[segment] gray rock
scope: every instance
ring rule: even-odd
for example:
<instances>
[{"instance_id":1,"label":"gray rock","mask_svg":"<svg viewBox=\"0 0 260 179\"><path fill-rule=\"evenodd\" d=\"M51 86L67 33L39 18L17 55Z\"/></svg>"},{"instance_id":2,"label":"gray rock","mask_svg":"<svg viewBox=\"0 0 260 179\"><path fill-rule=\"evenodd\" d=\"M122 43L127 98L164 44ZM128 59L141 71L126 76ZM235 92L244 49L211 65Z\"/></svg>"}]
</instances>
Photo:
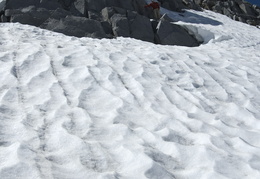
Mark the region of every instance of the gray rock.
<instances>
[{"instance_id":1,"label":"gray rock","mask_svg":"<svg viewBox=\"0 0 260 179\"><path fill-rule=\"evenodd\" d=\"M132 4L134 9L138 14L146 16L145 11L145 7L144 7L146 4L145 0L132 0Z\"/></svg>"},{"instance_id":2,"label":"gray rock","mask_svg":"<svg viewBox=\"0 0 260 179\"><path fill-rule=\"evenodd\" d=\"M40 2L38 6L36 5L37 8L44 8L50 10L56 10L58 8L62 8L60 3L58 1L60 0L40 0Z\"/></svg>"},{"instance_id":3,"label":"gray rock","mask_svg":"<svg viewBox=\"0 0 260 179\"><path fill-rule=\"evenodd\" d=\"M213 6L212 10L215 12L223 14L223 8L218 4L214 6Z\"/></svg>"},{"instance_id":4,"label":"gray rock","mask_svg":"<svg viewBox=\"0 0 260 179\"><path fill-rule=\"evenodd\" d=\"M201 4L203 0L194 0L194 3L198 5L202 5Z\"/></svg>"},{"instance_id":5,"label":"gray rock","mask_svg":"<svg viewBox=\"0 0 260 179\"><path fill-rule=\"evenodd\" d=\"M203 1L202 6L203 4L203 7L207 9L212 10L212 9L214 6L216 2L215 0L206 0L208 1Z\"/></svg>"},{"instance_id":6,"label":"gray rock","mask_svg":"<svg viewBox=\"0 0 260 179\"><path fill-rule=\"evenodd\" d=\"M115 13L115 10L111 7L104 7L106 8L102 9L101 14L104 21L111 22L110 19Z\"/></svg>"},{"instance_id":7,"label":"gray rock","mask_svg":"<svg viewBox=\"0 0 260 179\"><path fill-rule=\"evenodd\" d=\"M49 17L45 22L40 25L41 28L50 30L55 28L60 21L60 20L65 18L65 17L73 15L70 12L63 9L57 8L59 9L54 10L56 11L51 11L51 15Z\"/></svg>"},{"instance_id":8,"label":"gray rock","mask_svg":"<svg viewBox=\"0 0 260 179\"><path fill-rule=\"evenodd\" d=\"M86 0L87 4L87 10L94 10L98 12L100 12L103 8L108 7L119 7L119 1L117 0L104 0L100 1L94 0Z\"/></svg>"},{"instance_id":9,"label":"gray rock","mask_svg":"<svg viewBox=\"0 0 260 179\"><path fill-rule=\"evenodd\" d=\"M250 19L246 20L246 22L247 24L256 26L257 24L255 20Z\"/></svg>"},{"instance_id":10,"label":"gray rock","mask_svg":"<svg viewBox=\"0 0 260 179\"><path fill-rule=\"evenodd\" d=\"M183 0L181 1L185 4L186 8L197 10L201 10L199 11L203 10L199 7L201 6L198 6L195 2L194 4L193 0Z\"/></svg>"},{"instance_id":11,"label":"gray rock","mask_svg":"<svg viewBox=\"0 0 260 179\"><path fill-rule=\"evenodd\" d=\"M130 21L130 37L146 41L150 42L154 42L154 34L152 26L150 21L147 17L136 14L135 18L131 20Z\"/></svg>"},{"instance_id":12,"label":"gray rock","mask_svg":"<svg viewBox=\"0 0 260 179\"><path fill-rule=\"evenodd\" d=\"M245 14L252 16L255 16L256 15L252 7L253 6L251 6L248 4L242 3L244 4L241 4L239 5L241 9L244 13Z\"/></svg>"},{"instance_id":13,"label":"gray rock","mask_svg":"<svg viewBox=\"0 0 260 179\"><path fill-rule=\"evenodd\" d=\"M123 37L130 37L130 28L128 20L124 15L119 14L115 14L110 18L111 20L112 28L113 32L116 37L122 36Z\"/></svg>"},{"instance_id":14,"label":"gray rock","mask_svg":"<svg viewBox=\"0 0 260 179\"><path fill-rule=\"evenodd\" d=\"M12 16L13 14L17 14L21 13L21 10L11 9L6 9L4 13L5 16L8 17Z\"/></svg>"},{"instance_id":15,"label":"gray rock","mask_svg":"<svg viewBox=\"0 0 260 179\"><path fill-rule=\"evenodd\" d=\"M112 26L113 35L117 37L120 36L126 37L130 37L150 42L154 42L154 34L150 19L144 16L140 15L136 12L128 10L128 12L124 9L116 7L112 8L113 7L107 7L102 10L102 16L104 21L109 22Z\"/></svg>"},{"instance_id":16,"label":"gray rock","mask_svg":"<svg viewBox=\"0 0 260 179\"><path fill-rule=\"evenodd\" d=\"M0 13L2 10L3 12L6 5L6 0L4 0L0 2Z\"/></svg>"},{"instance_id":17,"label":"gray rock","mask_svg":"<svg viewBox=\"0 0 260 179\"><path fill-rule=\"evenodd\" d=\"M64 17L72 15L71 12L67 11L63 9L57 8L59 9L57 9L53 11L51 11L51 16L50 14L49 18L54 19L60 20L61 19L66 18Z\"/></svg>"},{"instance_id":18,"label":"gray rock","mask_svg":"<svg viewBox=\"0 0 260 179\"><path fill-rule=\"evenodd\" d=\"M231 9L227 8L223 8L223 14L229 17L233 17L233 15Z\"/></svg>"},{"instance_id":19,"label":"gray rock","mask_svg":"<svg viewBox=\"0 0 260 179\"><path fill-rule=\"evenodd\" d=\"M86 15L86 0L56 0L59 2L63 9L64 9L71 12L72 14L76 16L85 17Z\"/></svg>"},{"instance_id":20,"label":"gray rock","mask_svg":"<svg viewBox=\"0 0 260 179\"><path fill-rule=\"evenodd\" d=\"M45 28L53 31L62 33L66 35L79 37L83 37L102 38L106 38L107 36L104 31L102 26L100 22L95 20L89 19L82 17L70 16L65 17L65 18L60 20L52 19L52 23L49 22L49 23Z\"/></svg>"},{"instance_id":21,"label":"gray rock","mask_svg":"<svg viewBox=\"0 0 260 179\"><path fill-rule=\"evenodd\" d=\"M119 14L125 16L126 16L126 12L128 12L124 9L116 7L106 7L101 11L102 19L105 21L107 21L111 23L111 22L110 18L115 14Z\"/></svg>"},{"instance_id":22,"label":"gray rock","mask_svg":"<svg viewBox=\"0 0 260 179\"><path fill-rule=\"evenodd\" d=\"M45 8L49 10L54 10L58 8L61 8L61 5L57 2L59 1L47 0L8 0L6 3L6 9L20 9L25 8L29 6L34 6L38 8Z\"/></svg>"},{"instance_id":23,"label":"gray rock","mask_svg":"<svg viewBox=\"0 0 260 179\"><path fill-rule=\"evenodd\" d=\"M123 0L119 1L119 6L116 6L127 10L134 11L135 10L133 6L133 4L132 0L124 0L122 1Z\"/></svg>"},{"instance_id":24,"label":"gray rock","mask_svg":"<svg viewBox=\"0 0 260 179\"><path fill-rule=\"evenodd\" d=\"M170 10L175 11L181 12L183 8L184 9L187 8L182 1L183 0L173 0L175 1L171 0L161 0L159 1L161 4L161 6L165 8Z\"/></svg>"},{"instance_id":25,"label":"gray rock","mask_svg":"<svg viewBox=\"0 0 260 179\"><path fill-rule=\"evenodd\" d=\"M71 8L73 4L74 0L58 0L58 2L62 5L63 9L64 9L69 11Z\"/></svg>"},{"instance_id":26,"label":"gray rock","mask_svg":"<svg viewBox=\"0 0 260 179\"><path fill-rule=\"evenodd\" d=\"M101 21L102 19L102 17L100 13L92 10L89 10L88 13L87 17L90 19L97 20L97 21Z\"/></svg>"},{"instance_id":27,"label":"gray rock","mask_svg":"<svg viewBox=\"0 0 260 179\"><path fill-rule=\"evenodd\" d=\"M7 17L2 14L1 17L0 23L1 22L8 22L8 21Z\"/></svg>"},{"instance_id":28,"label":"gray rock","mask_svg":"<svg viewBox=\"0 0 260 179\"><path fill-rule=\"evenodd\" d=\"M240 16L239 15L238 19L240 22L244 22L245 23L246 22L245 18L244 18Z\"/></svg>"},{"instance_id":29,"label":"gray rock","mask_svg":"<svg viewBox=\"0 0 260 179\"><path fill-rule=\"evenodd\" d=\"M234 14L241 14L242 12L237 2L233 1L231 1L230 6L231 12L232 10Z\"/></svg>"},{"instance_id":30,"label":"gray rock","mask_svg":"<svg viewBox=\"0 0 260 179\"><path fill-rule=\"evenodd\" d=\"M232 19L236 21L240 21L239 20L237 15L233 15L233 18Z\"/></svg>"},{"instance_id":31,"label":"gray rock","mask_svg":"<svg viewBox=\"0 0 260 179\"><path fill-rule=\"evenodd\" d=\"M117 7L122 8L128 10L135 10L133 4L136 4L133 2L137 0L104 0L100 1L96 0L86 0L87 4L87 10L94 10L98 12L99 12L106 7ZM143 0L138 0L141 1L145 1Z\"/></svg>"},{"instance_id":32,"label":"gray rock","mask_svg":"<svg viewBox=\"0 0 260 179\"><path fill-rule=\"evenodd\" d=\"M101 21L101 24L103 28L105 33L110 37L114 36L113 35L112 27L110 23L106 21Z\"/></svg>"},{"instance_id":33,"label":"gray rock","mask_svg":"<svg viewBox=\"0 0 260 179\"><path fill-rule=\"evenodd\" d=\"M40 23L33 17L26 13L22 14L16 14L12 15L11 20L10 18L10 22L14 22L12 23L18 22L22 24L35 25L40 25Z\"/></svg>"},{"instance_id":34,"label":"gray rock","mask_svg":"<svg viewBox=\"0 0 260 179\"><path fill-rule=\"evenodd\" d=\"M159 41L158 43L164 45L176 45L193 47L195 46L199 46L199 42L183 28L181 26L173 24L167 21L162 20L158 25L157 30L157 37Z\"/></svg>"},{"instance_id":35,"label":"gray rock","mask_svg":"<svg viewBox=\"0 0 260 179\"><path fill-rule=\"evenodd\" d=\"M24 9L13 11L9 11L9 15L11 16L10 21L11 22L18 22L24 24L32 25L35 26L39 26L47 20L50 15L50 11L49 11L45 9L38 9L36 10L28 8L24 8Z\"/></svg>"},{"instance_id":36,"label":"gray rock","mask_svg":"<svg viewBox=\"0 0 260 179\"><path fill-rule=\"evenodd\" d=\"M39 5L40 4L40 0L28 0L24 1L18 0L8 0L6 3L6 9L19 9L34 5L35 6Z\"/></svg>"},{"instance_id":37,"label":"gray rock","mask_svg":"<svg viewBox=\"0 0 260 179\"><path fill-rule=\"evenodd\" d=\"M86 7L86 0L75 0L73 3L71 9L70 7L70 11L71 11L73 15L81 16L85 17L86 15L86 10L87 12Z\"/></svg>"}]
</instances>

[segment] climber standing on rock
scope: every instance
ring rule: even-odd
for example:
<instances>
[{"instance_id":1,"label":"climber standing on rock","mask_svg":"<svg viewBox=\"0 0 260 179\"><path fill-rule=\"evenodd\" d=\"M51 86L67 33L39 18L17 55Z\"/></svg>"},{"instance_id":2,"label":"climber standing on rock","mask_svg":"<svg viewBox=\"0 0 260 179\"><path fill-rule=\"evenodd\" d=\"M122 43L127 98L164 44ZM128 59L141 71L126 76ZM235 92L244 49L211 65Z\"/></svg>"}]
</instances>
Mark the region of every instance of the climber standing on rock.
<instances>
[{"instance_id":1,"label":"climber standing on rock","mask_svg":"<svg viewBox=\"0 0 260 179\"><path fill-rule=\"evenodd\" d=\"M146 8L151 7L153 8L154 16L156 20L159 20L160 18L160 4L159 3L152 0L153 1L149 4L145 6Z\"/></svg>"}]
</instances>

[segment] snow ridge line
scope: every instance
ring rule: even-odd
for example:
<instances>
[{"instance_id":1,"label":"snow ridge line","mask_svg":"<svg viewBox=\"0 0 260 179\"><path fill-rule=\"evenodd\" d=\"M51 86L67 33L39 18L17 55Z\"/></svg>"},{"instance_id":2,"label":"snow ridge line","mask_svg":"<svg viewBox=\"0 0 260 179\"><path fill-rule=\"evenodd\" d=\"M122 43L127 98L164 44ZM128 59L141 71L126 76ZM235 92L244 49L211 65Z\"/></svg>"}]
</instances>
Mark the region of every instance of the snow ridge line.
<instances>
[{"instance_id":1,"label":"snow ridge line","mask_svg":"<svg viewBox=\"0 0 260 179\"><path fill-rule=\"evenodd\" d=\"M56 79L63 92L63 94L66 99L68 106L72 107L72 101L68 98L68 94L67 90L66 90L64 85L63 84L62 80L58 77L58 71L56 67L55 68L55 63L50 56L50 64L52 71L52 73Z\"/></svg>"},{"instance_id":2,"label":"snow ridge line","mask_svg":"<svg viewBox=\"0 0 260 179\"><path fill-rule=\"evenodd\" d=\"M25 86L26 86L23 82L23 78L21 66L17 60L18 52L21 49L20 44L24 44L20 37L19 39L15 38L16 42L16 46L12 48L16 51L13 52L13 59L12 57L13 63L12 74L16 77L17 81L17 86L18 102L21 110L23 114L22 115L22 123L26 129L27 132L32 133L36 136L35 137L31 137L31 139L23 141L24 142L19 145L28 149L34 153L35 157L33 157L34 162L37 169L39 173L37 174L42 178L47 178L51 179L54 178L52 174L48 172L51 167L50 161L46 158L45 143L45 134L48 127L44 113L40 115L44 117L43 121L43 125L39 128L35 125L34 125L36 120L37 121L40 119L35 119L29 118L30 114L29 108L32 107L27 105L27 99L25 93L27 90ZM12 37L16 37L15 32L11 31ZM39 139L39 146L37 147L35 146L35 142L38 143L37 139Z\"/></svg>"}]
</instances>

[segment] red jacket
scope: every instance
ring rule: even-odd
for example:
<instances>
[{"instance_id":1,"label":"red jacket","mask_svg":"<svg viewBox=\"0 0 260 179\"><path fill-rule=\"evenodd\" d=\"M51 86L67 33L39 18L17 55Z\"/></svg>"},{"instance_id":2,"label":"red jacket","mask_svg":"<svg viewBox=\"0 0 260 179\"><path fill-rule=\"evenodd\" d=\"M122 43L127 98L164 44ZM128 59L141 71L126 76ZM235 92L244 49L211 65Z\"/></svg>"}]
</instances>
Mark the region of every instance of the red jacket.
<instances>
[{"instance_id":1,"label":"red jacket","mask_svg":"<svg viewBox=\"0 0 260 179\"><path fill-rule=\"evenodd\" d=\"M144 7L152 7L154 9L159 9L160 7L159 3L157 2L153 2L149 4Z\"/></svg>"}]
</instances>

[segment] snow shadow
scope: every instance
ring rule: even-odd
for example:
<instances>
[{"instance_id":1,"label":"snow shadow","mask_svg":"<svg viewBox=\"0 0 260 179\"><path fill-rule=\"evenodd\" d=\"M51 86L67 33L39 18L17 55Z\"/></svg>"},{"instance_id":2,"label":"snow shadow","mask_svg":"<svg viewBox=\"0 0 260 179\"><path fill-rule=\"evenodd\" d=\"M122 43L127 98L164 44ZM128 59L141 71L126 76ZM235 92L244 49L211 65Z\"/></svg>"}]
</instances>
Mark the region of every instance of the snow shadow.
<instances>
[{"instance_id":1,"label":"snow shadow","mask_svg":"<svg viewBox=\"0 0 260 179\"><path fill-rule=\"evenodd\" d=\"M185 10L183 13L170 11L164 8L161 8L161 13L165 14L166 13L169 17L175 21L180 21L188 23L201 24L209 24L215 26L222 25L222 23L212 18L216 18L214 17L211 18L200 15L194 13L190 10Z\"/></svg>"}]
</instances>

